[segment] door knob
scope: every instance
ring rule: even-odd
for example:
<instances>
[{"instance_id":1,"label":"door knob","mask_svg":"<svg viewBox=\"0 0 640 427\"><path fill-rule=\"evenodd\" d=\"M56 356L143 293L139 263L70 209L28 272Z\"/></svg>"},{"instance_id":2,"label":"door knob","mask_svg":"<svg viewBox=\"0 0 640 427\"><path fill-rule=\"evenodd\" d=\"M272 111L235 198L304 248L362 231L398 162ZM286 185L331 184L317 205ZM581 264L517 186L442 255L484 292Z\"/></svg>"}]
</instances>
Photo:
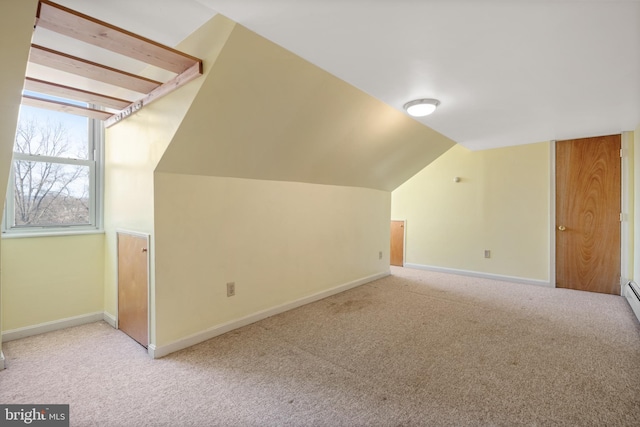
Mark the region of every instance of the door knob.
<instances>
[{"instance_id":1,"label":"door knob","mask_svg":"<svg viewBox=\"0 0 640 427\"><path fill-rule=\"evenodd\" d=\"M562 226L558 226L558 230L561 231L565 231L566 229L566 227L561 225Z\"/></svg>"},{"instance_id":2,"label":"door knob","mask_svg":"<svg viewBox=\"0 0 640 427\"><path fill-rule=\"evenodd\" d=\"M141 252L147 252L147 248L142 248Z\"/></svg>"}]
</instances>

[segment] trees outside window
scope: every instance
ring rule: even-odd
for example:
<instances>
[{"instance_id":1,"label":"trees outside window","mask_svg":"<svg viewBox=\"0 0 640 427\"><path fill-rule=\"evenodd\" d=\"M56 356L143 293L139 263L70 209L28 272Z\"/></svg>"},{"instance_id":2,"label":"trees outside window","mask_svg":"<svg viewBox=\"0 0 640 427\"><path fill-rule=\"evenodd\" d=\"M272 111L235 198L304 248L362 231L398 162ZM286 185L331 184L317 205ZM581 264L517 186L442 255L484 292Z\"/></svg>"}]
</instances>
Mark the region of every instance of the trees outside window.
<instances>
[{"instance_id":1,"label":"trees outside window","mask_svg":"<svg viewBox=\"0 0 640 427\"><path fill-rule=\"evenodd\" d=\"M22 106L15 139L13 161L13 171L7 199L3 232L18 232L51 231L62 227L67 231L71 228L96 228L97 194L96 164L99 151L100 124L83 117Z\"/></svg>"}]
</instances>

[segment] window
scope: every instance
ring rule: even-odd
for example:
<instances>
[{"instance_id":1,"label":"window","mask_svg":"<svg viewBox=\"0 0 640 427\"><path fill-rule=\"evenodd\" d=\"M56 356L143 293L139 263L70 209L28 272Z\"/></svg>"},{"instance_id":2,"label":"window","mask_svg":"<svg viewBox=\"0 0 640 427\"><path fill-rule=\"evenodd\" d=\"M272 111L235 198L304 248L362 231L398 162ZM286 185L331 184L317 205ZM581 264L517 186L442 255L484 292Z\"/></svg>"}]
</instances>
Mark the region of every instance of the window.
<instances>
[{"instance_id":1,"label":"window","mask_svg":"<svg viewBox=\"0 0 640 427\"><path fill-rule=\"evenodd\" d=\"M21 105L14 146L12 169L8 190L2 232L8 234L49 233L90 230L100 228L100 174L101 144L103 131L101 122L81 116Z\"/></svg>"}]
</instances>

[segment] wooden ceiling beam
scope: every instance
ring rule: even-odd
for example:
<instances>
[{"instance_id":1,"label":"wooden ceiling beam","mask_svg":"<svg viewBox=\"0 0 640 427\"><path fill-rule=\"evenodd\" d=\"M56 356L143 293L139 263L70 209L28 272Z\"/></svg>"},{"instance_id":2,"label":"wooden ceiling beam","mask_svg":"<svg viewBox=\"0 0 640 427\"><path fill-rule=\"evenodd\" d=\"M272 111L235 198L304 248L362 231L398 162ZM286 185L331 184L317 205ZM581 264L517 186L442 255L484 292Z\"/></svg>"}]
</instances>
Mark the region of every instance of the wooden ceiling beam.
<instances>
[{"instance_id":1,"label":"wooden ceiling beam","mask_svg":"<svg viewBox=\"0 0 640 427\"><path fill-rule=\"evenodd\" d=\"M23 95L22 100L22 104L34 107L52 110L72 114L84 116L101 120L106 120L114 114L105 111L84 107L62 102L43 99L26 95Z\"/></svg>"},{"instance_id":2,"label":"wooden ceiling beam","mask_svg":"<svg viewBox=\"0 0 640 427\"><path fill-rule=\"evenodd\" d=\"M29 61L38 64L84 77L135 91L144 94L148 93L161 85L162 83L90 61L60 52L38 45L32 44L30 52Z\"/></svg>"},{"instance_id":3,"label":"wooden ceiling beam","mask_svg":"<svg viewBox=\"0 0 640 427\"><path fill-rule=\"evenodd\" d=\"M136 112L143 107L173 91L198 77L202 74L202 63L195 63L191 67L148 94L141 99L134 102L123 110L107 119L104 123L105 127L109 127Z\"/></svg>"},{"instance_id":4,"label":"wooden ceiling beam","mask_svg":"<svg viewBox=\"0 0 640 427\"><path fill-rule=\"evenodd\" d=\"M174 78L164 83L150 79L71 55L47 47L31 44L29 62L139 93L142 97L133 101L81 89L54 82L41 80L29 77L25 78L25 90L45 95L80 101L106 108L118 110L117 114L95 109L77 106L71 103L55 101L27 95L23 95L23 104L105 120L107 127L134 113L144 106L167 94L203 74L203 63L201 59L186 54L112 25L64 7L47 0L40 0L37 11L36 26L143 62L176 73Z\"/></svg>"},{"instance_id":5,"label":"wooden ceiling beam","mask_svg":"<svg viewBox=\"0 0 640 427\"><path fill-rule=\"evenodd\" d=\"M101 94L58 84L28 77L26 77L24 88L25 90L67 99L71 99L118 110L122 110L131 104L131 100L121 99Z\"/></svg>"},{"instance_id":6,"label":"wooden ceiling beam","mask_svg":"<svg viewBox=\"0 0 640 427\"><path fill-rule=\"evenodd\" d=\"M202 62L199 59L104 22L64 7L49 1L41 0L38 7L36 26L44 28L129 57L179 74L192 67L195 62Z\"/></svg>"}]
</instances>

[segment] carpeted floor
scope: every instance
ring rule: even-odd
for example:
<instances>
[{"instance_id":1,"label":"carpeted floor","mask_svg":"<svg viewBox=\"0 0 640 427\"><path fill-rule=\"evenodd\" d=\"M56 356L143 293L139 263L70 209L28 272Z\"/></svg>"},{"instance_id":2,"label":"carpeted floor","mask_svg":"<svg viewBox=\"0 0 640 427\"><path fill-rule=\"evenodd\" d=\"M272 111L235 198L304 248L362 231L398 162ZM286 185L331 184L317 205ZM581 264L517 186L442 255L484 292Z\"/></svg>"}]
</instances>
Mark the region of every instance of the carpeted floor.
<instances>
[{"instance_id":1,"label":"carpeted floor","mask_svg":"<svg viewBox=\"0 0 640 427\"><path fill-rule=\"evenodd\" d=\"M2 344L8 368L0 373L0 403L69 403L72 426L557 426L640 426L640 326L622 297L517 284L393 267L391 276L246 327L158 360L150 360L142 346L101 322Z\"/></svg>"}]
</instances>

